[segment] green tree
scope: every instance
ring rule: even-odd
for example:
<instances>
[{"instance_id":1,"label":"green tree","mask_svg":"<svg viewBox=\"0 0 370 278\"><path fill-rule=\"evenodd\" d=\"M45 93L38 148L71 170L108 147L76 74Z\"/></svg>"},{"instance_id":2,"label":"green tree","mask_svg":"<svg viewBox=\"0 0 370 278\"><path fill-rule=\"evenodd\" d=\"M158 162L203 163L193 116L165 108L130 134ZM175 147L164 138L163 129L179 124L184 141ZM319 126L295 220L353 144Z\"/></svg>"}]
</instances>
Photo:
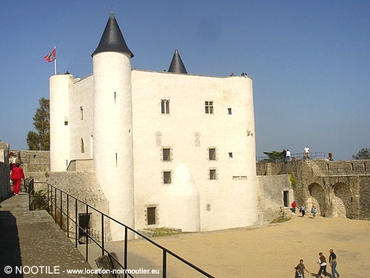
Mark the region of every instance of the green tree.
<instances>
[{"instance_id":1,"label":"green tree","mask_svg":"<svg viewBox=\"0 0 370 278\"><path fill-rule=\"evenodd\" d=\"M264 154L268 156L268 158L261 161L259 162L275 162L282 161L284 159L283 152L275 151L271 151L273 152L263 152Z\"/></svg>"},{"instance_id":2,"label":"green tree","mask_svg":"<svg viewBox=\"0 0 370 278\"><path fill-rule=\"evenodd\" d=\"M357 154L352 156L352 158L356 160L365 159L370 159L370 148L363 148L359 150Z\"/></svg>"},{"instance_id":3,"label":"green tree","mask_svg":"<svg viewBox=\"0 0 370 278\"><path fill-rule=\"evenodd\" d=\"M27 143L30 150L50 150L50 114L49 99L42 98L38 100L40 106L37 110L33 118L34 122L34 126L37 132L33 131L28 132L27 137Z\"/></svg>"}]
</instances>

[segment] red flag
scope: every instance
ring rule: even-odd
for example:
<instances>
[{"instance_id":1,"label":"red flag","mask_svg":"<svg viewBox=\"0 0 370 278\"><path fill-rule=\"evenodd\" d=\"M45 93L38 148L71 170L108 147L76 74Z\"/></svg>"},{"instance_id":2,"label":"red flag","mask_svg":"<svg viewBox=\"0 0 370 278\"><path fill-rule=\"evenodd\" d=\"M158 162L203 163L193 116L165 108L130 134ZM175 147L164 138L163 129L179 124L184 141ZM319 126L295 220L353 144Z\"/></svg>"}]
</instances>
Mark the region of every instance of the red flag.
<instances>
[{"instance_id":1,"label":"red flag","mask_svg":"<svg viewBox=\"0 0 370 278\"><path fill-rule=\"evenodd\" d=\"M55 60L56 60L56 48L54 48L49 54L44 57L45 60L49 62L51 62Z\"/></svg>"}]
</instances>

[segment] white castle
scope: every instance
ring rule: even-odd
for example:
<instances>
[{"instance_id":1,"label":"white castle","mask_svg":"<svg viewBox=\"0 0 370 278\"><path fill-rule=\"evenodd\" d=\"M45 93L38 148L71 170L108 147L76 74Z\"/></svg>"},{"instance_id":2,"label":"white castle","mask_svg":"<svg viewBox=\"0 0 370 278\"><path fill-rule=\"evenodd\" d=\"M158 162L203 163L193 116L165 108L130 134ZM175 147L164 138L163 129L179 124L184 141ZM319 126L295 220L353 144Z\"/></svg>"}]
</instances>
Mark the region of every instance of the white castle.
<instances>
[{"instance_id":1,"label":"white castle","mask_svg":"<svg viewBox=\"0 0 370 278\"><path fill-rule=\"evenodd\" d=\"M136 229L165 226L190 231L206 231L253 225L257 223L257 191L255 149L253 96L252 79L246 75L221 77L204 76L188 74L177 50L167 72L131 69L132 53L126 44L113 13L111 13L99 44L93 54L93 75L80 79L68 74L50 76L50 97L51 171L66 171L72 160L93 160L93 169L103 192L109 203L108 215Z\"/></svg>"}]
</instances>

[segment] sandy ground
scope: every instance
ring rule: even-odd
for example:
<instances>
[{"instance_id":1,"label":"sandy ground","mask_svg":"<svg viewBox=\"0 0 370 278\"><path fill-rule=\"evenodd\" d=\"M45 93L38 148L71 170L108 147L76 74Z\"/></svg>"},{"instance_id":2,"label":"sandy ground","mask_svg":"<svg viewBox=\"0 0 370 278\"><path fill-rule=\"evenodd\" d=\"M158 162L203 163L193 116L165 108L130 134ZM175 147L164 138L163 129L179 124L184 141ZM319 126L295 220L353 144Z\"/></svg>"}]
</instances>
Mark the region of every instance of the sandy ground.
<instances>
[{"instance_id":1,"label":"sandy ground","mask_svg":"<svg viewBox=\"0 0 370 278\"><path fill-rule=\"evenodd\" d=\"M194 264L215 277L264 277L285 278L294 277L294 267L302 257L309 272L304 277L316 277L319 267L317 263L319 251L323 252L327 259L331 248L336 252L338 265L337 269L341 277L361 277L366 278L370 277L370 221L353 220L342 218L328 218L318 217L314 219L307 217L303 218L294 215L290 221L278 224L273 224L257 228L244 228L213 232L185 234L172 236L154 238L153 240ZM162 251L152 247L142 240L129 241L129 268L146 268L161 269ZM178 263L168 256L167 262L168 270L167 277L204 277ZM134 277L163 277L160 275L140 275ZM328 265L327 271L331 274L331 269Z\"/></svg>"}]
</instances>

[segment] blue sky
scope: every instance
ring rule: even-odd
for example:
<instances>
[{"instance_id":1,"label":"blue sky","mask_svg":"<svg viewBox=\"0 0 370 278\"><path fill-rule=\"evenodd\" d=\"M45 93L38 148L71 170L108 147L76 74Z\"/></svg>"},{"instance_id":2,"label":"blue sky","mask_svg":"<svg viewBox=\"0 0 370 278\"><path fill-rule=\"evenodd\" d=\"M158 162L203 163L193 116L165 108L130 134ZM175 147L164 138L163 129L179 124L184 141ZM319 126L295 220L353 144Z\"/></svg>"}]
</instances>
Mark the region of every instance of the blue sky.
<instances>
[{"instance_id":1,"label":"blue sky","mask_svg":"<svg viewBox=\"0 0 370 278\"><path fill-rule=\"evenodd\" d=\"M156 0L99 1L95 0L63 1L42 1L1 0L0 5L0 68L2 115L0 139L10 144L12 149L27 149L26 137L28 132L34 129L32 117L39 106L38 100L43 97L48 98L48 79L54 72L53 63L48 63L42 58L57 46L57 71L63 73L68 71L78 78L92 74L92 53L98 44L111 10L115 15L127 44L135 56L132 60L132 67L148 70L161 71L169 67L174 50L178 49L188 73L215 76L246 73L253 78L257 156L262 156L264 151L290 149L292 153L302 153L305 145L309 146L312 152L332 152L335 159L348 159L359 150L370 145L370 1L364 0L348 1L336 0L331 1L313 0L309 1L285 0L254 1L188 0L184 1Z\"/></svg>"}]
</instances>

